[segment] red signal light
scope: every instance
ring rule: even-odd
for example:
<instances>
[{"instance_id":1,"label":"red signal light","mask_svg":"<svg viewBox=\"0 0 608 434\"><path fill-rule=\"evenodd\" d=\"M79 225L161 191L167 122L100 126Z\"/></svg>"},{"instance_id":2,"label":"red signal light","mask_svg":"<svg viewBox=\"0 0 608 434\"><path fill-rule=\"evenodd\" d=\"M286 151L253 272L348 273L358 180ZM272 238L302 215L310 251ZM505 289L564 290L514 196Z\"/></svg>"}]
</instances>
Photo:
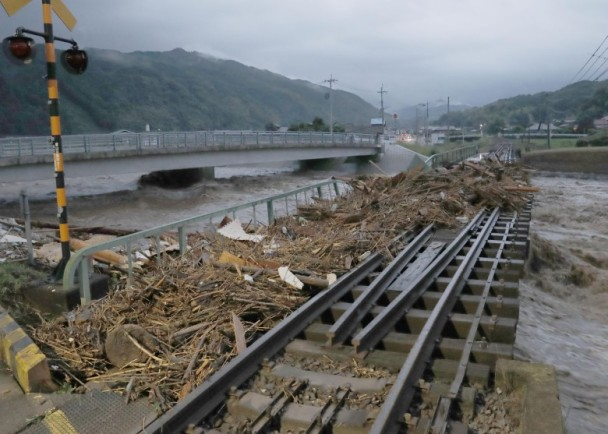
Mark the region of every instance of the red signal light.
<instances>
[{"instance_id":1,"label":"red signal light","mask_svg":"<svg viewBox=\"0 0 608 434\"><path fill-rule=\"evenodd\" d=\"M77 48L72 48L65 51L61 54L61 60L62 64L67 71L74 74L82 74L86 69L88 65L88 57L85 51Z\"/></svg>"},{"instance_id":2,"label":"red signal light","mask_svg":"<svg viewBox=\"0 0 608 434\"><path fill-rule=\"evenodd\" d=\"M35 55L35 44L32 38L27 37L20 35L8 37L3 40L2 47L4 53L11 62L15 64L22 65L31 63Z\"/></svg>"}]
</instances>

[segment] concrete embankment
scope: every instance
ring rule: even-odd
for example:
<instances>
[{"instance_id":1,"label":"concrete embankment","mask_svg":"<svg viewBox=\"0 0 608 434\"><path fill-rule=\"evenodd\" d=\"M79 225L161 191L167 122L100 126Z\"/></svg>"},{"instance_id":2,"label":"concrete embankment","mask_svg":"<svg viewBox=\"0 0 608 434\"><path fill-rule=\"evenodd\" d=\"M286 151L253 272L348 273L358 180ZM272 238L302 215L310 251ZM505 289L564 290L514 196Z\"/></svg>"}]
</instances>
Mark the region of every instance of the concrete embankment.
<instances>
[{"instance_id":1,"label":"concrete embankment","mask_svg":"<svg viewBox=\"0 0 608 434\"><path fill-rule=\"evenodd\" d=\"M592 147L590 148L572 148L540 151L523 154L521 162L536 169L546 171L587 173L608 175L608 151L608 147Z\"/></svg>"}]
</instances>

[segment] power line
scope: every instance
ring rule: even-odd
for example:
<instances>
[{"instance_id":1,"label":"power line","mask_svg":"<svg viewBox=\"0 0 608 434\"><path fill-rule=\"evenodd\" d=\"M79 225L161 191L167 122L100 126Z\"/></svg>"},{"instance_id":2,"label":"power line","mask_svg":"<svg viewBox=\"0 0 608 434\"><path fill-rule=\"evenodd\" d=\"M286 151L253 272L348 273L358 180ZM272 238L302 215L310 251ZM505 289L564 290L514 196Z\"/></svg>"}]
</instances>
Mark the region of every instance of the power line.
<instances>
[{"instance_id":1,"label":"power line","mask_svg":"<svg viewBox=\"0 0 608 434\"><path fill-rule=\"evenodd\" d=\"M608 68L604 70L601 74L596 77L594 81L599 81L600 78L607 73L608 73Z\"/></svg>"},{"instance_id":2,"label":"power line","mask_svg":"<svg viewBox=\"0 0 608 434\"><path fill-rule=\"evenodd\" d=\"M606 62L606 57L605 59L604 55L608 49L608 45L602 52L601 54L595 56L595 59L593 63L589 66L588 70L588 74L586 74L581 78L584 79L587 77L590 79L595 75ZM603 62L596 68L591 73L591 69L602 59L604 59L604 62Z\"/></svg>"},{"instance_id":3,"label":"power line","mask_svg":"<svg viewBox=\"0 0 608 434\"><path fill-rule=\"evenodd\" d=\"M585 63L573 77L570 82L569 84L572 84L578 76L587 66L595 56L596 54L608 39L608 35L606 35L606 36L598 47ZM598 61L597 60L596 58L596 62L592 63L594 64ZM584 76L586 74L583 74L583 78Z\"/></svg>"},{"instance_id":4,"label":"power line","mask_svg":"<svg viewBox=\"0 0 608 434\"><path fill-rule=\"evenodd\" d=\"M591 77L595 76L600 70L608 61L608 58L601 56L599 57L604 61L595 69L591 75ZM607 47L602 54L603 55L607 50L608 52L608 47ZM596 82L597 80L597 75L595 80Z\"/></svg>"}]
</instances>

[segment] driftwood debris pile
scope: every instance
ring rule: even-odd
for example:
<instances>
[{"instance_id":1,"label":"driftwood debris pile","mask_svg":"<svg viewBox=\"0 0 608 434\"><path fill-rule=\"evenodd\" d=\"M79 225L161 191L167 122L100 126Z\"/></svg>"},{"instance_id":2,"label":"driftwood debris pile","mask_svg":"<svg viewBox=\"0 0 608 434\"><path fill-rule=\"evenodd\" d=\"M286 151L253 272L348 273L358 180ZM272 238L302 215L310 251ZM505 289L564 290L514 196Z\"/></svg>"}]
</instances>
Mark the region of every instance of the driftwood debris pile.
<instances>
[{"instance_id":1,"label":"driftwood debris pile","mask_svg":"<svg viewBox=\"0 0 608 434\"><path fill-rule=\"evenodd\" d=\"M57 372L77 389L83 390L89 381L100 382L124 394L126 400L147 395L162 411L174 404L263 333L271 328L315 293L321 290L373 252L381 252L389 261L403 246L404 235L430 223L442 227L457 228L484 207L520 208L530 190L521 170L495 162L466 163L448 169L427 172L413 171L392 176L366 176L347 180L353 190L350 194L333 202L321 200L298 209L297 215L279 219L273 226L260 228L238 227L252 236L244 241L224 236L222 232L190 234L188 241L191 250L181 257L164 254L161 267L152 260L127 283L124 276L119 278L112 293L107 297L57 320L44 323L33 331L33 336L50 358Z\"/></svg>"}]
</instances>

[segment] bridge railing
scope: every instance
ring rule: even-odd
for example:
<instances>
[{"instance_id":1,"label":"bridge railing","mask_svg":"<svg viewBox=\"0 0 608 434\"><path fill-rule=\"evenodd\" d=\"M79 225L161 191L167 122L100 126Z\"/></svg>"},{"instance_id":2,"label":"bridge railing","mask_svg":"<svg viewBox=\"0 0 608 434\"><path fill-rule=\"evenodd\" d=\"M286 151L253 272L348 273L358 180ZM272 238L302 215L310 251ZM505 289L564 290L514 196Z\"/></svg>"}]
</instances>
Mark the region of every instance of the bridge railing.
<instances>
[{"instance_id":1,"label":"bridge railing","mask_svg":"<svg viewBox=\"0 0 608 434\"><path fill-rule=\"evenodd\" d=\"M434 169L441 166L462 161L480 154L480 149L479 145L471 145L432 155L425 162L427 166Z\"/></svg>"},{"instance_id":2,"label":"bridge railing","mask_svg":"<svg viewBox=\"0 0 608 434\"><path fill-rule=\"evenodd\" d=\"M62 135L62 147L64 153L86 153L151 150L165 148L211 148L268 147L293 145L336 146L362 146L367 147L377 145L375 135L366 134L312 132L268 132L246 131L196 131L188 132L129 133L111 134L76 135ZM28 137L4 138L0 139L0 158L7 157L20 157L40 155L49 155L53 153L50 136Z\"/></svg>"},{"instance_id":3,"label":"bridge railing","mask_svg":"<svg viewBox=\"0 0 608 434\"><path fill-rule=\"evenodd\" d=\"M156 248L155 256L159 266L163 258L161 252L161 237L165 235L176 236L179 247L180 254L184 254L188 250L187 239L187 233L202 230L215 230L219 222L226 216L248 222L253 227L273 224L278 217L294 214L298 206L320 199L332 200L350 191L350 186L345 182L335 179L325 181L277 195L249 202L221 210L192 217L120 237L113 240L80 249L72 254L64 270L63 283L64 289L69 290L77 285L83 302L88 304L91 300L90 276L92 272L92 259L97 252L110 249L117 250L126 255L127 261L122 268L126 271L128 282L131 280L138 252L151 246Z\"/></svg>"}]
</instances>

